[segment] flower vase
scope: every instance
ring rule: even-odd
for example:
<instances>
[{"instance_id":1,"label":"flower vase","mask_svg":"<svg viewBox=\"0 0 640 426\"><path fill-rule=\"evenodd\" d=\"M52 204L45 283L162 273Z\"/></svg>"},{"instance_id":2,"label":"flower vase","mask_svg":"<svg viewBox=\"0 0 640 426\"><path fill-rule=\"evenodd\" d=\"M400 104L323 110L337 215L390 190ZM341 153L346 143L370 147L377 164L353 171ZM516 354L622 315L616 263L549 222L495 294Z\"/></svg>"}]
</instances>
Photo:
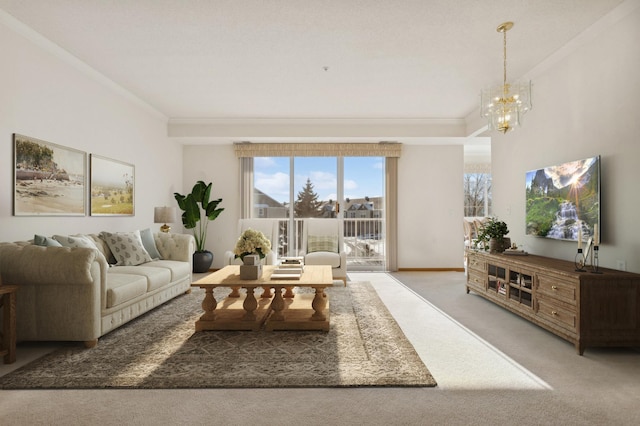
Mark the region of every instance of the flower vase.
<instances>
[{"instance_id":1,"label":"flower vase","mask_svg":"<svg viewBox=\"0 0 640 426\"><path fill-rule=\"evenodd\" d=\"M263 271L262 266L259 255L248 255L243 257L243 263L240 267L240 279L247 280L256 280L260 278Z\"/></svg>"}]
</instances>

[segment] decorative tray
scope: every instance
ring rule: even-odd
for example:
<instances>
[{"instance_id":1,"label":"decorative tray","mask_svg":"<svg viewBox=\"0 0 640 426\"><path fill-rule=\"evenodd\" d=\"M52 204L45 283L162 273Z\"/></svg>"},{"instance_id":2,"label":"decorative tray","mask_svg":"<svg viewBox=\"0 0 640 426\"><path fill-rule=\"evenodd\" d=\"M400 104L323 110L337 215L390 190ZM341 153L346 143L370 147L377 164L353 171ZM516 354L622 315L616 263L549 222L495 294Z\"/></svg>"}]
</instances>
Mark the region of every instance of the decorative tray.
<instances>
[{"instance_id":1,"label":"decorative tray","mask_svg":"<svg viewBox=\"0 0 640 426\"><path fill-rule=\"evenodd\" d=\"M523 250L505 249L503 253L505 254L512 255L528 255L528 253L527 252Z\"/></svg>"}]
</instances>

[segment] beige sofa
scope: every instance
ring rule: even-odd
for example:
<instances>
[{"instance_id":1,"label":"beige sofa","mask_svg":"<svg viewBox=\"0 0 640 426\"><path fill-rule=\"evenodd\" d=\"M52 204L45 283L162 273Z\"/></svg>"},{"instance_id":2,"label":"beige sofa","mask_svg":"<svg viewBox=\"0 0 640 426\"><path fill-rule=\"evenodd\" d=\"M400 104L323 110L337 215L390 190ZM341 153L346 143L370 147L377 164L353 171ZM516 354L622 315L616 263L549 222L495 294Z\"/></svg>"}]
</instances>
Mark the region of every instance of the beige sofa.
<instances>
[{"instance_id":1,"label":"beige sofa","mask_svg":"<svg viewBox=\"0 0 640 426\"><path fill-rule=\"evenodd\" d=\"M179 295L190 291L193 252L196 250L193 236L184 234L155 233L151 234L161 258L135 266L112 266L107 260L114 262L109 245L96 234L82 236L92 240L97 248L61 247L48 247L35 245L30 241L0 243L0 271L2 282L19 285L17 301L17 341L83 341L87 347L95 346L98 338L159 305Z\"/></svg>"}]
</instances>

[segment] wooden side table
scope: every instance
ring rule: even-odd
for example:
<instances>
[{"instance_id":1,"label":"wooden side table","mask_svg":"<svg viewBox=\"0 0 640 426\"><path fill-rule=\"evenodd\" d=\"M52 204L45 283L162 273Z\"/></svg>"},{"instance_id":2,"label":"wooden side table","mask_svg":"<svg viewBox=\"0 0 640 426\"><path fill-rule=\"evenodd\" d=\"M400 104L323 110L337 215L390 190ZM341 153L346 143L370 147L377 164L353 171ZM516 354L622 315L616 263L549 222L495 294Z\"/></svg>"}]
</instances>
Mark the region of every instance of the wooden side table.
<instances>
[{"instance_id":1,"label":"wooden side table","mask_svg":"<svg viewBox=\"0 0 640 426\"><path fill-rule=\"evenodd\" d=\"M16 359L16 293L19 287L15 285L0 285L0 307L2 310L2 329L0 332L0 356L4 356L4 363L13 363Z\"/></svg>"}]
</instances>

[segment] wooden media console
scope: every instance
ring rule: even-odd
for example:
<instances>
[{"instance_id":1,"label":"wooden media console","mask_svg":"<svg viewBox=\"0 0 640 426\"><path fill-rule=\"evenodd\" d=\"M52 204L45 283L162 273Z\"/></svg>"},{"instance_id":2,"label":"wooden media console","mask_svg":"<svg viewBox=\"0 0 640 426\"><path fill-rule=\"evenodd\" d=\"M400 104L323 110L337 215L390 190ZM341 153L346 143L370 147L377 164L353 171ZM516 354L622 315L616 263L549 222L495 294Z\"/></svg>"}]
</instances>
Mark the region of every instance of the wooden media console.
<instances>
[{"instance_id":1,"label":"wooden media console","mask_svg":"<svg viewBox=\"0 0 640 426\"><path fill-rule=\"evenodd\" d=\"M640 347L640 274L600 268L598 273L593 273L588 266L586 272L577 272L573 262L532 255L525 256L468 251L466 292L472 291L574 344L578 353L582 355L586 347L611 346Z\"/></svg>"}]
</instances>

